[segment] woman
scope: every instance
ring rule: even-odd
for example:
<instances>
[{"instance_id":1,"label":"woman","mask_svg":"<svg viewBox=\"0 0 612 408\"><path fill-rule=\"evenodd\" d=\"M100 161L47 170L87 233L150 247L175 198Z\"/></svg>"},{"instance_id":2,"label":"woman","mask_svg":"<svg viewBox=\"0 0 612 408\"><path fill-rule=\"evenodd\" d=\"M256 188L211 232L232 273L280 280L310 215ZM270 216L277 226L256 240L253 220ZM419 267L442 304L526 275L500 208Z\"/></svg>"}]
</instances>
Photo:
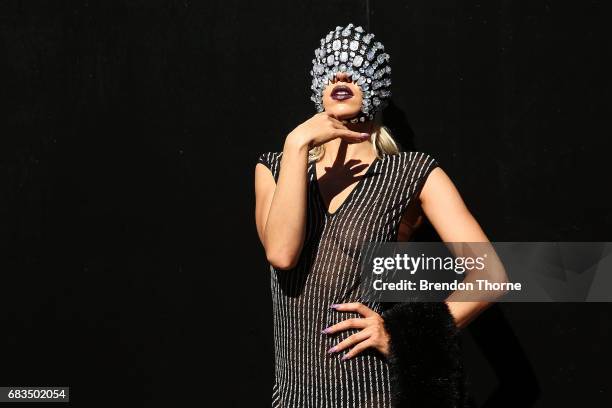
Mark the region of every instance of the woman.
<instances>
[{"instance_id":1,"label":"woman","mask_svg":"<svg viewBox=\"0 0 612 408\"><path fill-rule=\"evenodd\" d=\"M488 242L487 238L466 207L450 179L431 156L420 152L401 152L381 121L380 113L391 94L389 56L382 45L360 27L349 24L332 31L322 40L313 60L312 98L319 112L287 134L282 151L261 154L255 169L256 215L257 230L270 264L274 314L275 380L272 399L274 407L386 407L397 406L458 407L464 404L462 369L456 330L463 327L489 304L482 302L401 303L390 305L360 301L358 286L359 247L366 241L407 241L425 214L445 242Z\"/></svg>"}]
</instances>

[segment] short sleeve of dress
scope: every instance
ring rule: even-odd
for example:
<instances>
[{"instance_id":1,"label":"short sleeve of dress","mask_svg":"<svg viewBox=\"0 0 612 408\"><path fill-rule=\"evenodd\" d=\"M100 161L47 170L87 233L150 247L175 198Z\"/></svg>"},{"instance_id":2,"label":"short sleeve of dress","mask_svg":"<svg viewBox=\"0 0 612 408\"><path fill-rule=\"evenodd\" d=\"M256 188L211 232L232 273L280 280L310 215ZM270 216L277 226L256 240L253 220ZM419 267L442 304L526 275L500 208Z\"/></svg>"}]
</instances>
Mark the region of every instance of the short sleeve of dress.
<instances>
[{"instance_id":1,"label":"short sleeve of dress","mask_svg":"<svg viewBox=\"0 0 612 408\"><path fill-rule=\"evenodd\" d=\"M259 155L255 164L260 163L269 168L270 169L271 169L270 158L271 152L264 152Z\"/></svg>"},{"instance_id":2,"label":"short sleeve of dress","mask_svg":"<svg viewBox=\"0 0 612 408\"><path fill-rule=\"evenodd\" d=\"M278 178L279 162L279 153L275 152L264 152L259 155L255 164L260 163L267 167L271 172L276 182Z\"/></svg>"},{"instance_id":3,"label":"short sleeve of dress","mask_svg":"<svg viewBox=\"0 0 612 408\"><path fill-rule=\"evenodd\" d=\"M411 178L414 180L411 193L411 197L418 197L422 190L429 175L435 168L440 166L437 160L430 155L422 152L410 152L413 156L410 167Z\"/></svg>"}]
</instances>

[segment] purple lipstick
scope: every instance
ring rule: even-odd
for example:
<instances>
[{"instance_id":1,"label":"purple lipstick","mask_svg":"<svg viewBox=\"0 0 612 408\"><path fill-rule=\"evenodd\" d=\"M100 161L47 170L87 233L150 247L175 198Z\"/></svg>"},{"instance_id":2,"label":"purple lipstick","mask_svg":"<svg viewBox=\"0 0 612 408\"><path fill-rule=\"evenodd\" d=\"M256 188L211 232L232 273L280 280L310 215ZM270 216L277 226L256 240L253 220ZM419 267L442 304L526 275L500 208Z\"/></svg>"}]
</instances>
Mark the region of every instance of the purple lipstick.
<instances>
[{"instance_id":1,"label":"purple lipstick","mask_svg":"<svg viewBox=\"0 0 612 408\"><path fill-rule=\"evenodd\" d=\"M330 95L332 99L340 101L346 100L351 98L354 96L353 93L349 87L345 85L340 84L335 86L332 90Z\"/></svg>"}]
</instances>

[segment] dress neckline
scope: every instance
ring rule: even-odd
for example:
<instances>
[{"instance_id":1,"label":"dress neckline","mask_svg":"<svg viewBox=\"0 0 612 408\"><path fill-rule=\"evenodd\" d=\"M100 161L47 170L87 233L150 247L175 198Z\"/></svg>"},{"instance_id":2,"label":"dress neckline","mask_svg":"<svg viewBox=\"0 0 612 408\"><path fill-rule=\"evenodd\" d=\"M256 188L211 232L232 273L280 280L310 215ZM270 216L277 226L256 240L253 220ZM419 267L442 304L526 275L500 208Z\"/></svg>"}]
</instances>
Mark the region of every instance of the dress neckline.
<instances>
[{"instance_id":1,"label":"dress neckline","mask_svg":"<svg viewBox=\"0 0 612 408\"><path fill-rule=\"evenodd\" d=\"M333 218L345 208L347 204L351 201L357 190L361 189L364 182L372 172L377 164L381 158L377 156L368 166L367 171L360 176L359 175L359 179L348 194L344 200L336 209L333 213L329 212L329 208L326 204L321 192L318 179L317 169L316 162L311 163L313 171L314 181L316 192L317 198L321 204L324 210L325 214L328 218Z\"/></svg>"}]
</instances>

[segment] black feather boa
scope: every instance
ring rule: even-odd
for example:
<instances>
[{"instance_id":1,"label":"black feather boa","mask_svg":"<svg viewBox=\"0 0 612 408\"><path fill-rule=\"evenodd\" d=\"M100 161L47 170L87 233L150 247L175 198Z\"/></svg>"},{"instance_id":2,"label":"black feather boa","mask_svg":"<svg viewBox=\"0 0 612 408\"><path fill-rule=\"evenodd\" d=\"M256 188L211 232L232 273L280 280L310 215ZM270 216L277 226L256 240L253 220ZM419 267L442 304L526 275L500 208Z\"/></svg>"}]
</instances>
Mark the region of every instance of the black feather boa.
<instances>
[{"instance_id":1,"label":"black feather boa","mask_svg":"<svg viewBox=\"0 0 612 408\"><path fill-rule=\"evenodd\" d=\"M458 328L445 302L411 302L409 303L397 303L382 313L384 324L390 338L390 351L389 360L392 379L392 391L393 407L400 408L463 408L468 405Z\"/></svg>"}]
</instances>

